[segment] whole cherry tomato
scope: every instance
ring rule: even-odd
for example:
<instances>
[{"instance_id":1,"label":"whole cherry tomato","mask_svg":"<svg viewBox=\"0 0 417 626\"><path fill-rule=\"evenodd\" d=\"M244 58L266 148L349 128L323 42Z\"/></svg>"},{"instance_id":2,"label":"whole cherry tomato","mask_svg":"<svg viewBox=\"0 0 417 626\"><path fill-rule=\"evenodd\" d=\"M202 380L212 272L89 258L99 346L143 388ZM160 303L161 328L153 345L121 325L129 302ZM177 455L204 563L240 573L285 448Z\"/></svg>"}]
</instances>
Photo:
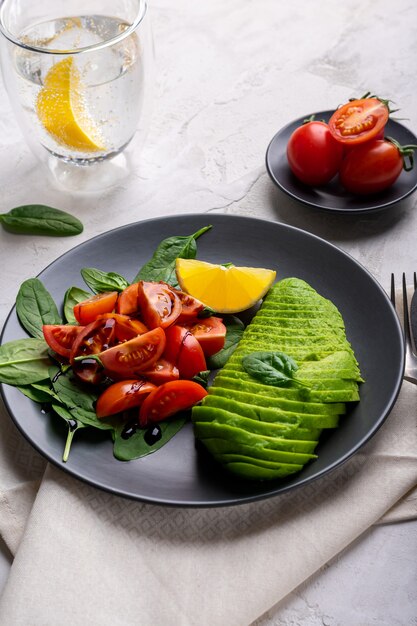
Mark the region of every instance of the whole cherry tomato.
<instances>
[{"instance_id":1,"label":"whole cherry tomato","mask_svg":"<svg viewBox=\"0 0 417 626\"><path fill-rule=\"evenodd\" d=\"M292 172L302 182L311 186L319 186L328 183L338 172L343 156L343 146L331 135L328 125L320 121L308 121L293 132L288 142L287 149L287 159Z\"/></svg>"},{"instance_id":2,"label":"whole cherry tomato","mask_svg":"<svg viewBox=\"0 0 417 626\"><path fill-rule=\"evenodd\" d=\"M351 193L361 195L366 195L382 191L393 185L400 175L403 168L407 170L412 168L412 153L415 146L401 146L392 139L377 140L361 144L351 149L343 161L340 171L340 180L343 186ZM403 160L410 158L409 165Z\"/></svg>"}]
</instances>

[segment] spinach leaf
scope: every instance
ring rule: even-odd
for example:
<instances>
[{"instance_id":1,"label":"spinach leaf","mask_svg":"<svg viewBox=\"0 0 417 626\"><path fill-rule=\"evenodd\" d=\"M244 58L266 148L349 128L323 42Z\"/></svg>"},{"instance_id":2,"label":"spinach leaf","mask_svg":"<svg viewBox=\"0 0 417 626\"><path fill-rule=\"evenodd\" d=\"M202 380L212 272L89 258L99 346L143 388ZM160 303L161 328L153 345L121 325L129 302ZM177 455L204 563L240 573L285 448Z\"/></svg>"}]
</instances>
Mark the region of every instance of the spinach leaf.
<instances>
[{"instance_id":1,"label":"spinach leaf","mask_svg":"<svg viewBox=\"0 0 417 626\"><path fill-rule=\"evenodd\" d=\"M187 415L183 413L158 424L161 431L161 438L150 446L146 441L146 436L147 430L143 429L138 429L129 438L123 438L122 434L126 427L126 424L121 424L115 427L113 453L116 458L122 461L128 461L140 458L152 453L158 450L168 442L183 426L187 420Z\"/></svg>"},{"instance_id":2,"label":"spinach leaf","mask_svg":"<svg viewBox=\"0 0 417 626\"><path fill-rule=\"evenodd\" d=\"M208 389L209 379L211 372L210 370L204 370L195 375L192 379L195 383L196 382L201 385L204 389Z\"/></svg>"},{"instance_id":3,"label":"spinach leaf","mask_svg":"<svg viewBox=\"0 0 417 626\"><path fill-rule=\"evenodd\" d=\"M0 346L0 382L16 386L26 385L44 380L48 377L48 370L50 366L50 360L46 343L42 340L34 338L25 338L11 341Z\"/></svg>"},{"instance_id":4,"label":"spinach leaf","mask_svg":"<svg viewBox=\"0 0 417 626\"><path fill-rule=\"evenodd\" d=\"M23 282L17 295L16 302L16 312L22 325L28 333L34 337L43 338L42 326L45 324L62 324L62 320L53 299L40 280L36 278L32 278Z\"/></svg>"},{"instance_id":5,"label":"spinach leaf","mask_svg":"<svg viewBox=\"0 0 417 626\"><path fill-rule=\"evenodd\" d=\"M67 322L74 325L78 324L73 312L73 309L75 305L91 297L91 293L74 286L69 288L66 292L64 296L64 316Z\"/></svg>"},{"instance_id":6,"label":"spinach leaf","mask_svg":"<svg viewBox=\"0 0 417 626\"><path fill-rule=\"evenodd\" d=\"M0 222L7 231L19 234L43 235L58 236L71 236L80 234L83 230L83 225L78 219L66 212L48 206L35 204L19 206L4 214L0 214Z\"/></svg>"},{"instance_id":7,"label":"spinach leaf","mask_svg":"<svg viewBox=\"0 0 417 626\"><path fill-rule=\"evenodd\" d=\"M33 401L42 404L51 402L55 394L54 394L53 390L49 389L49 379L47 380L48 384L44 386L43 384L29 384L16 387L27 397Z\"/></svg>"},{"instance_id":8,"label":"spinach leaf","mask_svg":"<svg viewBox=\"0 0 417 626\"><path fill-rule=\"evenodd\" d=\"M108 430L114 427L110 424L97 418L95 410L95 404L99 395L91 390L87 391L81 383L72 374L70 370L64 374L59 368L54 366L50 370L50 376L53 389L60 401L71 414L73 418L87 426L92 426L102 430Z\"/></svg>"},{"instance_id":9,"label":"spinach leaf","mask_svg":"<svg viewBox=\"0 0 417 626\"><path fill-rule=\"evenodd\" d=\"M267 385L276 386L286 386L293 382L297 384L303 384L294 378L294 374L298 369L298 365L291 357L284 353L279 351L272 352L264 351L259 351L247 355L242 358L242 365L245 371L256 379Z\"/></svg>"},{"instance_id":10,"label":"spinach leaf","mask_svg":"<svg viewBox=\"0 0 417 626\"><path fill-rule=\"evenodd\" d=\"M212 308L208 306L204 306L204 307L197 315L198 318L203 319L216 315L216 312Z\"/></svg>"},{"instance_id":11,"label":"spinach leaf","mask_svg":"<svg viewBox=\"0 0 417 626\"><path fill-rule=\"evenodd\" d=\"M69 454L75 433L79 430L86 427L86 424L84 424L73 417L70 411L68 411L62 404L52 403L52 408L56 414L60 417L66 422L68 427L68 431L64 449L62 459L64 463L68 461Z\"/></svg>"},{"instance_id":12,"label":"spinach leaf","mask_svg":"<svg viewBox=\"0 0 417 626\"><path fill-rule=\"evenodd\" d=\"M219 369L223 367L238 345L244 331L244 324L240 319L234 316L224 316L223 321L226 327L226 333L225 344L222 350L213 355L206 360L207 366L210 369Z\"/></svg>"},{"instance_id":13,"label":"spinach leaf","mask_svg":"<svg viewBox=\"0 0 417 626\"><path fill-rule=\"evenodd\" d=\"M195 233L189 236L173 236L163 240L158 246L152 257L139 271L132 282L137 282L141 280L158 282L163 281L174 287L179 287L176 276L175 267L175 262L177 258L195 259L197 251L196 239L210 229L211 225L202 228Z\"/></svg>"},{"instance_id":14,"label":"spinach leaf","mask_svg":"<svg viewBox=\"0 0 417 626\"><path fill-rule=\"evenodd\" d=\"M117 273L113 272L106 272L93 268L85 268L81 270L81 274L88 287L95 293L100 293L112 291L116 291L121 292L129 285L128 281L123 277Z\"/></svg>"}]
</instances>

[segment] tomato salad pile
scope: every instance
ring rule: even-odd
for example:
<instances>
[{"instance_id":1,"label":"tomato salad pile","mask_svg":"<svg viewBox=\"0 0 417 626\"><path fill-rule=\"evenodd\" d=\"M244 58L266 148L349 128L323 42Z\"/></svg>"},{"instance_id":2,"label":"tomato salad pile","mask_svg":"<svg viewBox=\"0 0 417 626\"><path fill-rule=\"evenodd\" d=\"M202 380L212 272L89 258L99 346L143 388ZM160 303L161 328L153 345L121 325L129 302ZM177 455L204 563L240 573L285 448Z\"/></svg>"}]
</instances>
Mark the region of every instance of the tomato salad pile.
<instances>
[{"instance_id":1,"label":"tomato salad pile","mask_svg":"<svg viewBox=\"0 0 417 626\"><path fill-rule=\"evenodd\" d=\"M351 100L340 107L333 113L328 122L314 120L314 115L292 133L287 146L287 159L292 172L303 183L310 186L327 185L338 173L340 182L349 193L360 195L366 195L383 191L395 183L403 169L407 171L413 168L413 152L417 147L413 145L401 146L395 139L383 136L390 113L389 101L366 94L363 98Z\"/></svg>"},{"instance_id":2,"label":"tomato salad pile","mask_svg":"<svg viewBox=\"0 0 417 626\"><path fill-rule=\"evenodd\" d=\"M206 357L211 356L223 348L227 329L219 317L198 318L206 308L203 303L185 293L162 282L140 281L130 285L120 293L116 291L98 294L74 306L74 316L80 325L43 325L43 333L46 341L51 349L69 362L75 375L83 382L97 385L107 380L113 381L98 397L96 408L97 417L101 419L131 409L138 409L138 425L143 428L167 418L198 403L208 392L192 378L207 369Z\"/></svg>"}]
</instances>

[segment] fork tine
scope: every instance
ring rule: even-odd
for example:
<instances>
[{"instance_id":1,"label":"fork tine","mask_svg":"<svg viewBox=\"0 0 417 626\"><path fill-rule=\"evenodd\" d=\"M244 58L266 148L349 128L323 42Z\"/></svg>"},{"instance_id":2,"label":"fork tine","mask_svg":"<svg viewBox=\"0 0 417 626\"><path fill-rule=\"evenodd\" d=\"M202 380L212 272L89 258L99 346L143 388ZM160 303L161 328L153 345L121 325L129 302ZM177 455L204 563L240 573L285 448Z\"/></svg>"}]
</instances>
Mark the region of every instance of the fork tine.
<instances>
[{"instance_id":1,"label":"fork tine","mask_svg":"<svg viewBox=\"0 0 417 626\"><path fill-rule=\"evenodd\" d=\"M393 272L391 275L391 288L390 297L391 301L394 306L394 308L396 303L395 300L395 280Z\"/></svg>"},{"instance_id":2,"label":"fork tine","mask_svg":"<svg viewBox=\"0 0 417 626\"><path fill-rule=\"evenodd\" d=\"M403 323L404 329L403 327L405 338L406 344L411 345L410 320L409 322L408 302L407 291L406 278L405 273L403 273L402 278L403 305L403 317L404 325Z\"/></svg>"}]
</instances>

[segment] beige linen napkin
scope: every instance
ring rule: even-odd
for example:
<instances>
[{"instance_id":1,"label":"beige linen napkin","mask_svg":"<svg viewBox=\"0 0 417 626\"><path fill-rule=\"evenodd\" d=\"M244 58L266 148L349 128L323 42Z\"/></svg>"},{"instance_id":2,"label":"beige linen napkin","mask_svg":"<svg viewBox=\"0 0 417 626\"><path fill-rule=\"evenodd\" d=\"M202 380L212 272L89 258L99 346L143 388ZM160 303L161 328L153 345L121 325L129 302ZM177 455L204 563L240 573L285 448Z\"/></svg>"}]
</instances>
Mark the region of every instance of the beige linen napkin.
<instances>
[{"instance_id":1,"label":"beige linen napkin","mask_svg":"<svg viewBox=\"0 0 417 626\"><path fill-rule=\"evenodd\" d=\"M130 626L135 623L144 626L245 626L269 609L387 513L389 519L416 516L416 500L410 492L417 484L417 387L405 382L392 414L373 439L356 455L332 473L300 489L265 501L228 508L204 509L165 508L124 500L83 484L51 466L47 468L24 531L0 605L0 623L9 626L56 626L58 620L62 626ZM7 502L12 506L16 485L3 494L2 509ZM3 535L12 547L14 539L8 538L7 515L0 518ZM408 499L396 512L392 507L408 494ZM19 493L17 500L27 503L27 497Z\"/></svg>"}]
</instances>

